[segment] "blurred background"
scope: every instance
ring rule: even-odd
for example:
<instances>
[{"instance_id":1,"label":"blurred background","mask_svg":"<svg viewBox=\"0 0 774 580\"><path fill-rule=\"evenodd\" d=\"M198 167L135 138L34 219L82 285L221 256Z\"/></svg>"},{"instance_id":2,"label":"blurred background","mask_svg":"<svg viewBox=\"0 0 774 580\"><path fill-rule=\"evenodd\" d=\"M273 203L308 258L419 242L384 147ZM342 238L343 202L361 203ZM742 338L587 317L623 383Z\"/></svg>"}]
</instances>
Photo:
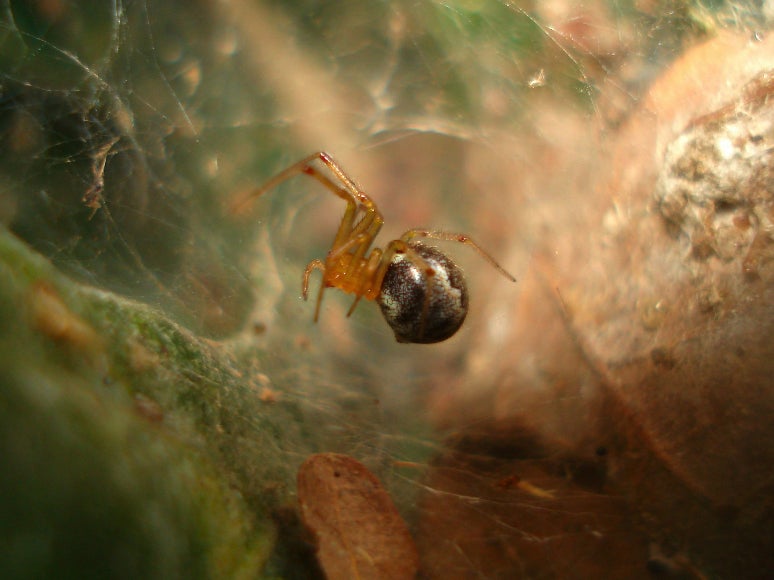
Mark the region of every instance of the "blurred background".
<instances>
[{"instance_id":1,"label":"blurred background","mask_svg":"<svg viewBox=\"0 0 774 580\"><path fill-rule=\"evenodd\" d=\"M774 457L772 370L772 93L774 47L767 36L773 11L770 2L658 2L349 1L85 2L7 1L0 17L0 219L2 223L0 455L0 568L5 576L227 576L306 578L320 574L311 537L296 515L295 471L311 452L335 451L357 457L383 481L416 538L424 577L764 577L772 569ZM316 325L313 304L300 300L303 267L328 252L345 205L313 180L295 177L236 214L233 202L303 156L327 150L373 199L386 218L378 247L416 227L467 233L519 280L513 284L461 243L442 247L464 269L471 295L468 319L457 335L440 345L398 345L375 304L363 301L349 319L350 297L330 288Z\"/></svg>"}]
</instances>

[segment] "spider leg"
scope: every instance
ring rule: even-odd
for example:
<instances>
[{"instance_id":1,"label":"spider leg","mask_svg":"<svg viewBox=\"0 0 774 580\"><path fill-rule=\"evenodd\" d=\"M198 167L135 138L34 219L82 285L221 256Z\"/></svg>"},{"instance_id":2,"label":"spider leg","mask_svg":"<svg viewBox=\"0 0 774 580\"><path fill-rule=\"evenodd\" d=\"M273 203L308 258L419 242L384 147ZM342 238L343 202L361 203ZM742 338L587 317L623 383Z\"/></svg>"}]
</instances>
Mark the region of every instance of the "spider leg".
<instances>
[{"instance_id":1,"label":"spider leg","mask_svg":"<svg viewBox=\"0 0 774 580\"><path fill-rule=\"evenodd\" d=\"M364 295L373 300L379 293L380 286L374 284L374 273L378 270L381 251L377 247L373 250L367 261L361 259L356 261L354 255L348 251L354 246L359 250L370 245L371 238L368 234L361 234L351 238L340 246L329 251L326 257L326 272L332 278L328 285L342 289L347 288L347 292L355 293L358 297L348 312L347 316L351 315L355 308L359 299Z\"/></svg>"},{"instance_id":2,"label":"spider leg","mask_svg":"<svg viewBox=\"0 0 774 580\"><path fill-rule=\"evenodd\" d=\"M356 197L348 190L338 186L328 177L319 172L313 167L308 167L303 173L314 178L324 186L339 196L347 201L347 207L331 248L337 248L348 241L353 235L357 235L371 223L374 219L374 215L373 208L358 203ZM359 222L355 223L358 214L361 210L365 213ZM381 215L376 212L380 221L379 229L381 226Z\"/></svg>"},{"instance_id":3,"label":"spider leg","mask_svg":"<svg viewBox=\"0 0 774 580\"><path fill-rule=\"evenodd\" d=\"M361 285L357 292L355 299L347 313L347 317L351 316L360 300L364 295L369 299L374 299L381 293L381 279L377 280L377 274L380 270L382 265L382 252L379 248L375 248L370 254L366 264L365 271L359 274Z\"/></svg>"},{"instance_id":4,"label":"spider leg","mask_svg":"<svg viewBox=\"0 0 774 580\"><path fill-rule=\"evenodd\" d=\"M351 315L354 311L357 305L362 297L362 295L358 294L349 309L346 315L348 317L352 316Z\"/></svg>"},{"instance_id":5,"label":"spider leg","mask_svg":"<svg viewBox=\"0 0 774 580\"><path fill-rule=\"evenodd\" d=\"M324 283L321 283L316 302L314 318L313 320L315 323L318 322L320 309L324 291L326 287Z\"/></svg>"},{"instance_id":6,"label":"spider leg","mask_svg":"<svg viewBox=\"0 0 774 580\"><path fill-rule=\"evenodd\" d=\"M436 230L412 229L404 233L401 237L401 241L408 242L414 238L421 237L451 241L462 243L471 247L483 258L503 275L511 281L516 282L516 278L508 272L489 254L480 246L467 235Z\"/></svg>"},{"instance_id":7,"label":"spider leg","mask_svg":"<svg viewBox=\"0 0 774 580\"><path fill-rule=\"evenodd\" d=\"M359 288L356 294L356 297L347 314L348 318L353 312L363 295L370 292L374 296L378 295L379 286L376 286L376 291L372 292L373 285L369 283L373 278L374 273L379 269L380 264L381 252L378 248L371 253L367 262L365 272L361 274L363 282L363 287ZM308 298L308 289L311 272L316 269L323 272L323 279L318 296L315 313L315 323L318 320L322 294L326 286L325 277L327 270L325 263L322 260L316 259L309 263L304 271L302 293L304 300ZM359 236L351 239L334 251L329 252L328 260L334 261L339 255L345 253L352 246L362 243L361 238L365 238L365 233Z\"/></svg>"},{"instance_id":8,"label":"spider leg","mask_svg":"<svg viewBox=\"0 0 774 580\"><path fill-rule=\"evenodd\" d=\"M347 202L347 207L333 244L333 250L353 237L367 231L372 241L380 229L383 222L383 218L376 205L357 185L328 153L319 151L304 158L283 170L261 186L240 197L232 206L232 213L241 213L249 202L265 193L295 175L302 174L312 177L334 194ZM312 165L316 161L321 161L342 185L336 184L331 178L321 172ZM363 257L371 242L354 252L354 258ZM364 212L363 217L355 224L356 219L360 211Z\"/></svg>"},{"instance_id":9,"label":"spider leg","mask_svg":"<svg viewBox=\"0 0 774 580\"><path fill-rule=\"evenodd\" d=\"M307 300L308 296L309 279L312 271L316 269L320 271L324 274L326 269L324 264L320 259L315 259L310 262L306 267L303 275L302 294L304 300Z\"/></svg>"},{"instance_id":10,"label":"spider leg","mask_svg":"<svg viewBox=\"0 0 774 580\"><path fill-rule=\"evenodd\" d=\"M368 234L368 238L362 238L362 245L354 251L351 263L363 257L382 226L383 222L383 217L374 203L365 193L360 190L354 182L326 152L319 152L299 162L297 169L293 166L285 171L295 170L287 176L280 174L280 179L274 178L269 186L274 186L297 172L302 173L313 178L339 197L347 201L347 207L332 245L332 249L336 249L354 237L364 232ZM344 187L338 186L332 179L308 164L317 159L324 163L336 177L340 180ZM362 218L356 222L359 211L363 212Z\"/></svg>"},{"instance_id":11,"label":"spider leg","mask_svg":"<svg viewBox=\"0 0 774 580\"><path fill-rule=\"evenodd\" d=\"M344 254L346 254L352 247L361 246L368 240L368 234L359 234L359 235L351 237L342 244L333 248L328 252L327 257L328 260L333 260Z\"/></svg>"},{"instance_id":12,"label":"spider leg","mask_svg":"<svg viewBox=\"0 0 774 580\"><path fill-rule=\"evenodd\" d=\"M236 214L241 213L251 201L277 186L288 179L298 174L304 173L309 174L309 169L313 169L309 164L320 158L323 153L319 152L308 156L293 164L274 176L269 180L259 187L249 191L244 195L235 200L231 207L231 211ZM357 202L357 199L350 193L349 189L339 188L335 186L331 189L335 194L347 201Z\"/></svg>"},{"instance_id":13,"label":"spider leg","mask_svg":"<svg viewBox=\"0 0 774 580\"><path fill-rule=\"evenodd\" d=\"M328 153L322 151L315 154L314 156L320 159L343 184L346 188L359 203L368 208L376 209L374 202L367 196L333 159Z\"/></svg>"},{"instance_id":14,"label":"spider leg","mask_svg":"<svg viewBox=\"0 0 774 580\"><path fill-rule=\"evenodd\" d=\"M341 245L334 244L329 255L332 257L341 254L345 251L350 251L349 259L341 263L349 276L357 276L362 269L363 258L370 260L371 255L366 255L383 224L383 217L375 210L366 210L365 214L349 233L348 237L337 240ZM381 250L379 250L379 256L381 256Z\"/></svg>"},{"instance_id":15,"label":"spider leg","mask_svg":"<svg viewBox=\"0 0 774 580\"><path fill-rule=\"evenodd\" d=\"M259 196L277 186L281 183L294 176L301 173L313 176L320 181L335 194L347 201L351 200L368 208L375 207L373 202L355 183L332 158L327 152L319 151L308 156L293 164L274 176L260 187L251 191L241 200L239 205ZM311 163L318 160L325 164L344 186L343 188L334 185L332 181L315 170Z\"/></svg>"},{"instance_id":16,"label":"spider leg","mask_svg":"<svg viewBox=\"0 0 774 580\"><path fill-rule=\"evenodd\" d=\"M376 206L370 198L360 191L351 179L328 157L331 164L330 169L347 187L347 189L338 186L327 176L321 173L313 167L309 166L303 170L305 174L314 178L324 186L343 198L347 200L347 207L327 258L329 264L346 253L351 252L349 259L338 262L335 269L348 276L359 276L360 269L352 266L360 264L381 228L383 224L383 217ZM363 212L362 218L356 222L359 211Z\"/></svg>"},{"instance_id":17,"label":"spider leg","mask_svg":"<svg viewBox=\"0 0 774 580\"><path fill-rule=\"evenodd\" d=\"M354 200L347 198L347 206L341 221L332 245L333 248L337 247L348 239L353 231L356 218L359 212L359 207ZM336 188L339 192L344 191L333 183L326 177L318 173L313 174L318 180L329 188Z\"/></svg>"},{"instance_id":18,"label":"spider leg","mask_svg":"<svg viewBox=\"0 0 774 580\"><path fill-rule=\"evenodd\" d=\"M325 265L321 260L315 259L309 263L306 267L303 275L302 292L303 299L306 301L308 298L308 292L310 275L313 270L320 270L323 274L323 278L326 270ZM314 319L314 323L318 321L320 307L323 293L325 289L324 278L321 284L317 299Z\"/></svg>"},{"instance_id":19,"label":"spider leg","mask_svg":"<svg viewBox=\"0 0 774 580\"><path fill-rule=\"evenodd\" d=\"M362 258L383 224L383 218L376 205L357 185L327 152L319 152L314 155L334 174L343 185L346 190L359 205L364 212L362 219L350 230L349 235L356 236L366 232L371 240L353 253L353 259ZM335 241L341 243L344 241L341 230ZM336 187L331 181L321 175L328 183L327 187ZM324 185L325 183L321 178L320 180Z\"/></svg>"}]
</instances>

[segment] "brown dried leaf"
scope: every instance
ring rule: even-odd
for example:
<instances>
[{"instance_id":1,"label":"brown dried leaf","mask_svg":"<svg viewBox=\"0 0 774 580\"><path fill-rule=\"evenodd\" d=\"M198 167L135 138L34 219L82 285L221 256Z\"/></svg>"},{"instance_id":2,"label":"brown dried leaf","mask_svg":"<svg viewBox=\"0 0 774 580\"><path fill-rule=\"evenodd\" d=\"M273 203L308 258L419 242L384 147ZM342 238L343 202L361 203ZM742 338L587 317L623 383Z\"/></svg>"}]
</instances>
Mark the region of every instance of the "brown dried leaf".
<instances>
[{"instance_id":1,"label":"brown dried leaf","mask_svg":"<svg viewBox=\"0 0 774 580\"><path fill-rule=\"evenodd\" d=\"M332 453L311 455L301 466L298 473L298 495L302 518L316 538L320 565L329 579L385 579L414 578L418 567L417 551L407 527L381 483L365 466L348 456Z\"/></svg>"}]
</instances>

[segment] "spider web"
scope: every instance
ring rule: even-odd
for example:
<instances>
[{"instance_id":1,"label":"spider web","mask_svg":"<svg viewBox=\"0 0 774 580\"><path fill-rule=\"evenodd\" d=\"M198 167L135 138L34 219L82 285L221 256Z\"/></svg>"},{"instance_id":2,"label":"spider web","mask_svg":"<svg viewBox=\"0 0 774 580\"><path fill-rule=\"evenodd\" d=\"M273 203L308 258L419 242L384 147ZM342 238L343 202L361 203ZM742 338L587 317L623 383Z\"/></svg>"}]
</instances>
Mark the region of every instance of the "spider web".
<instances>
[{"instance_id":1,"label":"spider web","mask_svg":"<svg viewBox=\"0 0 774 580\"><path fill-rule=\"evenodd\" d=\"M447 435L495 419L476 407L465 420L443 413L458 398L485 399L491 377L486 364L501 356L505 306L521 291L464 247L446 248L465 268L472 296L469 320L454 340L430 347L397 345L374 305L363 302L348 320L349 297L327 290L319 323L312 324L314 306L300 301L301 272L308 261L324 256L343 212L342 203L300 176L255 202L247 217L228 213L229 202L311 151L328 150L377 203L387 222L376 244L381 246L413 226L468 233L518 278L531 261L531 247L546 234L558 208L582 206L582 193L570 193L574 175L556 174L553 158L530 158L530 150L547 144L587 161L584 171L595 172L597 139L626 119L651 79L692 40L718 27L758 26L764 20L755 3L592 2L578 8L571 2L318 2L113 2L104 4L4 1L0 23L0 134L2 141L0 215L7 227L77 280L150 304L198 334L214 340L283 401L301 409L297 421L282 450L295 465L313 451L340 451L364 461L386 480L403 513L420 528L449 508L426 499L433 492L454 496L459 518L474 518L483 539L507 544L510 538L556 550L573 532L539 533L500 505L487 482L510 486L504 462L528 459L533 483L516 491L533 498L560 484L561 461L524 452L542 445L533 435L514 434L506 451L444 440ZM583 383L534 404L533 424L558 422L583 408ZM585 507L601 501L600 519L615 520L614 501L592 485L567 492L584 495ZM571 506L535 507L520 495L504 500L518 511L546 510L571 519L579 516ZM448 551L463 553L472 569L483 565L468 544L449 542ZM462 474L449 484L441 470L426 478L427 467L445 456L444 468ZM557 438L573 439L583 429L574 421L550 431ZM476 480L458 489L459 479Z\"/></svg>"}]
</instances>

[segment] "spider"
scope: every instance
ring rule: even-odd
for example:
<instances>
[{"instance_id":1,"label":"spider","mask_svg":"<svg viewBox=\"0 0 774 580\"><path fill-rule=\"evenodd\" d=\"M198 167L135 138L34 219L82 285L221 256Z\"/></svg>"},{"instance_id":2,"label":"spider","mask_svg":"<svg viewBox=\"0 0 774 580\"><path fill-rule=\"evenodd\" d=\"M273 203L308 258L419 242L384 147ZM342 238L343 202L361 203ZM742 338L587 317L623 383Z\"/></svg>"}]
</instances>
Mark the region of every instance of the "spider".
<instances>
[{"instance_id":1,"label":"spider","mask_svg":"<svg viewBox=\"0 0 774 580\"><path fill-rule=\"evenodd\" d=\"M288 167L240 200L237 209L295 175L302 174L313 178L348 204L326 260L315 259L308 264L303 274L302 295L307 300L311 272L322 271L322 283L317 297L314 320L318 320L323 294L326 288L335 288L356 296L346 316L350 316L362 298L377 301L398 342L405 343L436 343L450 338L462 325L468 312L468 292L462 270L437 248L424 244L415 238L428 238L458 242L470 246L503 275L515 283L515 278L501 267L496 261L467 235L435 230L413 229L407 231L397 240L390 241L384 249L377 247L369 250L383 223L383 217L376 205L356 184L328 153L320 151L306 157ZM323 163L335 180L315 166L316 162Z\"/></svg>"}]
</instances>

